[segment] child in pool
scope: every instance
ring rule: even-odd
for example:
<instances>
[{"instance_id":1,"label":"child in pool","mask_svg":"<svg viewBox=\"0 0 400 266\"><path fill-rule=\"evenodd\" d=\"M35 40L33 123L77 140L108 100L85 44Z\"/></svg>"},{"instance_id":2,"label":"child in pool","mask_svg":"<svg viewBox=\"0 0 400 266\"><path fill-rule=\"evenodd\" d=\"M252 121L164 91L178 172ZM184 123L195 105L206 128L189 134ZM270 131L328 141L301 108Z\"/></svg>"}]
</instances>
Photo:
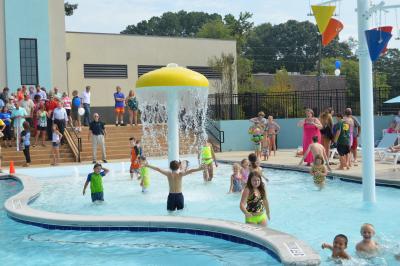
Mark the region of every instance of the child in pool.
<instances>
[{"instance_id":1,"label":"child in pool","mask_svg":"<svg viewBox=\"0 0 400 266\"><path fill-rule=\"evenodd\" d=\"M249 167L250 172L256 171L259 172L263 179L264 178L267 182L269 181L268 178L264 176L262 168L260 167L260 163L258 159L256 154L254 153L252 153L248 155L248 159L250 164Z\"/></svg>"},{"instance_id":2,"label":"child in pool","mask_svg":"<svg viewBox=\"0 0 400 266\"><path fill-rule=\"evenodd\" d=\"M170 162L170 170L164 170L146 163L145 165L149 168L154 170L160 173L168 178L169 188L169 193L167 201L167 210L170 211L180 210L184 208L184 197L182 193L182 178L185 176L198 171L204 170L206 166L203 165L196 169L190 169L186 171L180 171L181 163L175 160Z\"/></svg>"},{"instance_id":3,"label":"child in pool","mask_svg":"<svg viewBox=\"0 0 400 266\"><path fill-rule=\"evenodd\" d=\"M129 140L131 151L131 157L130 174L131 180L136 176L139 180L139 170L140 166L138 158L139 158L140 154L139 154L140 152L136 144L136 141L134 137L131 137Z\"/></svg>"},{"instance_id":4,"label":"child in pool","mask_svg":"<svg viewBox=\"0 0 400 266\"><path fill-rule=\"evenodd\" d=\"M350 257L345 250L347 247L348 242L348 238L344 235L342 234L338 234L340 235L336 235L333 242L333 245L327 243L323 243L322 245L322 249L324 249L326 248L331 250L332 252L332 256L330 256L334 259L346 259L346 260L350 259Z\"/></svg>"},{"instance_id":5,"label":"child in pool","mask_svg":"<svg viewBox=\"0 0 400 266\"><path fill-rule=\"evenodd\" d=\"M241 170L242 182L242 186L245 186L247 182L250 171L249 164L249 160L247 159L243 159L241 162Z\"/></svg>"},{"instance_id":6,"label":"child in pool","mask_svg":"<svg viewBox=\"0 0 400 266\"><path fill-rule=\"evenodd\" d=\"M363 238L363 240L356 244L356 251L362 255L370 255L375 256L379 250L379 245L373 240L371 239L373 238L375 234L375 230L372 224L366 223L361 226L360 232Z\"/></svg>"},{"instance_id":7,"label":"child in pool","mask_svg":"<svg viewBox=\"0 0 400 266\"><path fill-rule=\"evenodd\" d=\"M218 166L213 148L210 142L206 140L205 146L201 147L200 152L198 155L199 165L205 165L206 167L203 172L203 177L205 182L210 181L212 180L213 176L213 162L215 163L215 167L219 167Z\"/></svg>"},{"instance_id":8,"label":"child in pool","mask_svg":"<svg viewBox=\"0 0 400 266\"><path fill-rule=\"evenodd\" d=\"M322 189L325 184L325 181L327 173L327 169L325 165L324 164L324 160L322 156L318 154L314 158L314 162L312 167L311 168L310 172L313 177L314 181L314 184L321 189Z\"/></svg>"},{"instance_id":9,"label":"child in pool","mask_svg":"<svg viewBox=\"0 0 400 266\"><path fill-rule=\"evenodd\" d=\"M241 192L243 188L242 187L242 181L241 168L240 164L236 163L234 164L233 165L233 173L231 176L230 186L229 193L234 193Z\"/></svg>"},{"instance_id":10,"label":"child in pool","mask_svg":"<svg viewBox=\"0 0 400 266\"><path fill-rule=\"evenodd\" d=\"M140 166L139 171L139 179L141 180L140 185L142 187L142 191L143 193L147 192L150 185L149 169L150 168L146 167L146 159L144 156L140 156L139 155L138 160Z\"/></svg>"},{"instance_id":11,"label":"child in pool","mask_svg":"<svg viewBox=\"0 0 400 266\"><path fill-rule=\"evenodd\" d=\"M250 173L247 184L243 191L240 203L240 207L241 211L245 214L245 222L251 224L257 224L261 225L266 226L267 223L267 219L270 220L270 214L269 205L264 184L261 176L258 171L254 171Z\"/></svg>"},{"instance_id":12,"label":"child in pool","mask_svg":"<svg viewBox=\"0 0 400 266\"><path fill-rule=\"evenodd\" d=\"M91 196L92 202L103 202L104 200L103 187L102 178L110 171L107 169L102 167L102 165L98 163L96 163L93 168L94 171L88 175L87 179L84 185L83 191L83 195L85 195L85 192L88 185L90 183Z\"/></svg>"}]
</instances>

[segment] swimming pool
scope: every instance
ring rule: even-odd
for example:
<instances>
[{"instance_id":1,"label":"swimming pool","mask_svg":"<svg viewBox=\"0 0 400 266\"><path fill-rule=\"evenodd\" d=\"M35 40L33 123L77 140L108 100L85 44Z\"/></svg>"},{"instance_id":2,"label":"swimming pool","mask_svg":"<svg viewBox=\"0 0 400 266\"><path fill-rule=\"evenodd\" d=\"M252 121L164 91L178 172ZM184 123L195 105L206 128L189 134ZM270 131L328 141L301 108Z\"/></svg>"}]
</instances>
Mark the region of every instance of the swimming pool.
<instances>
[{"instance_id":1,"label":"swimming pool","mask_svg":"<svg viewBox=\"0 0 400 266\"><path fill-rule=\"evenodd\" d=\"M289 233L309 243L314 249L319 251L323 260L323 264L330 264L326 261L330 254L320 249L321 242L331 242L335 234L344 233L349 237L349 252L354 256L354 245L362 238L359 234L359 228L362 223L368 222L375 225L380 242L387 248L387 254L383 255L384 259L378 259L375 265L391 265L396 263L391 254L398 249L400 234L398 227L398 219L392 217L399 217L400 211L397 200L400 195L400 190L382 187L377 188L378 203L371 205L361 203L362 188L359 184L349 183L338 180L328 180L326 188L320 192L315 188L309 175L302 173L266 169L266 174L270 180L268 189L272 220L269 227ZM91 166L69 167L52 168L51 174L47 174L41 169L34 169L24 170L19 172L36 176L44 187L42 194L36 201L32 203L32 207L57 212L99 215L169 215L166 210L167 182L166 178L151 171L151 184L149 193L142 194L138 182L130 180L128 172L129 163L121 164L108 164L112 172L104 180L105 197L106 203L102 205L93 205L90 201L90 195L83 197L81 193L86 174L91 170ZM231 165L221 165L216 170L216 178L211 183L203 184L201 173L185 177L183 184L186 206L184 211L172 214L186 216L208 217L243 222L243 216L239 209L240 194L228 194ZM356 265L368 265L369 261L357 260ZM160 161L151 161L151 163L166 164Z\"/></svg>"},{"instance_id":2,"label":"swimming pool","mask_svg":"<svg viewBox=\"0 0 400 266\"><path fill-rule=\"evenodd\" d=\"M3 208L0 213L0 265L12 266L17 265L31 266L44 265L111 265L155 265L242 265L243 258L251 258L251 265L281 265L277 260L262 250L245 245L205 236L195 236L188 234L177 234L166 232L151 233L122 231L100 232L49 230L19 223L7 218ZM21 185L16 181L9 179L0 181L0 205L9 197L21 190Z\"/></svg>"}]
</instances>

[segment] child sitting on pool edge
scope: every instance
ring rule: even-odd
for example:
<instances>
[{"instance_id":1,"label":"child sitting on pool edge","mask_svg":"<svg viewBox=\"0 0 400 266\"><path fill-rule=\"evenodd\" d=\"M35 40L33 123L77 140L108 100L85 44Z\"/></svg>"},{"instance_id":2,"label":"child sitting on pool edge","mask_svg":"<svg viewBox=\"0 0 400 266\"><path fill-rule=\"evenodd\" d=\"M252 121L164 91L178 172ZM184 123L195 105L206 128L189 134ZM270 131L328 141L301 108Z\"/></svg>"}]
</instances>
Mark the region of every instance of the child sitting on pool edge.
<instances>
[{"instance_id":1,"label":"child sitting on pool edge","mask_svg":"<svg viewBox=\"0 0 400 266\"><path fill-rule=\"evenodd\" d=\"M318 154L314 157L314 162L312 168L311 166L310 174L313 176L314 184L321 189L324 187L327 173L327 169L325 165L324 164L324 160L322 156Z\"/></svg>"},{"instance_id":2,"label":"child sitting on pool edge","mask_svg":"<svg viewBox=\"0 0 400 266\"><path fill-rule=\"evenodd\" d=\"M182 178L185 176L198 171L204 170L206 166L202 165L196 169L192 169L185 171L180 171L181 163L175 160L170 162L170 171L161 169L157 167L150 165L146 162L146 166L151 169L155 170L168 178L169 188L169 193L167 201L167 210L170 211L180 210L184 208L184 197L182 193Z\"/></svg>"},{"instance_id":3,"label":"child sitting on pool edge","mask_svg":"<svg viewBox=\"0 0 400 266\"><path fill-rule=\"evenodd\" d=\"M356 249L357 253L362 256L368 255L369 256L375 256L379 250L379 245L373 240L371 239L373 238L375 234L375 230L372 224L366 223L365 223L361 226L360 233L364 239L358 243L357 242Z\"/></svg>"},{"instance_id":4,"label":"child sitting on pool edge","mask_svg":"<svg viewBox=\"0 0 400 266\"><path fill-rule=\"evenodd\" d=\"M331 257L334 259L346 259L346 260L350 259L350 257L345 250L347 247L348 242L348 238L344 235L342 234L338 234L340 235L336 235L334 239L333 245L327 243L323 243L321 247L324 249L326 248L331 250L333 252L332 253Z\"/></svg>"},{"instance_id":5,"label":"child sitting on pool edge","mask_svg":"<svg viewBox=\"0 0 400 266\"><path fill-rule=\"evenodd\" d=\"M85 195L85 192L88 185L90 183L91 196L92 202L103 202L104 200L103 188L102 177L104 177L109 171L108 169L104 168L101 164L97 163L96 163L93 168L94 172L88 174L87 179L84 185L83 191L83 195Z\"/></svg>"},{"instance_id":6,"label":"child sitting on pool edge","mask_svg":"<svg viewBox=\"0 0 400 266\"><path fill-rule=\"evenodd\" d=\"M146 158L143 156L139 156L138 160L139 162L140 167L139 170L139 177L137 177L141 180L140 185L142 187L142 191L143 193L147 192L150 185L149 169L150 168L146 167Z\"/></svg>"}]
</instances>

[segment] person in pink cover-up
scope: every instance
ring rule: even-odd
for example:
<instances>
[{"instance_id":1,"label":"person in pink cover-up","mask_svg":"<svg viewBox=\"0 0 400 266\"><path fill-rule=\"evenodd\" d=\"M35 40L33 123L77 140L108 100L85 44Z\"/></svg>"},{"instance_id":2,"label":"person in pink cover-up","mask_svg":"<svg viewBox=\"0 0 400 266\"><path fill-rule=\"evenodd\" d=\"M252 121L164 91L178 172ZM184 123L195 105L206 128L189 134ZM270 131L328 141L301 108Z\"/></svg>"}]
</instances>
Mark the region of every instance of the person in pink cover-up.
<instances>
[{"instance_id":1,"label":"person in pink cover-up","mask_svg":"<svg viewBox=\"0 0 400 266\"><path fill-rule=\"evenodd\" d=\"M314 117L314 113L312 109L307 109L305 110L306 118L303 120L299 121L298 126L303 128L303 151L305 152L310 144L313 143L312 137L314 136L318 136L318 142L321 143L321 138L320 129L322 129L322 125L318 118ZM313 156L310 152L304 161L307 163L307 167L308 165L309 167L314 160Z\"/></svg>"}]
</instances>

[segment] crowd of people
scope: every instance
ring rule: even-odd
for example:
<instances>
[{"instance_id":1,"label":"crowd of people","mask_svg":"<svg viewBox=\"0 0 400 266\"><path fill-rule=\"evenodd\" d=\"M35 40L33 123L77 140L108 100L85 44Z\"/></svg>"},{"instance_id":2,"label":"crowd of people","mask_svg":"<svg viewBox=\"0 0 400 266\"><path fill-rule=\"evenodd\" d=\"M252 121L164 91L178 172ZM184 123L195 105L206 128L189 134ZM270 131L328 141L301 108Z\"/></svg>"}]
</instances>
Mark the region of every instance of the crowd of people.
<instances>
[{"instance_id":1,"label":"crowd of people","mask_svg":"<svg viewBox=\"0 0 400 266\"><path fill-rule=\"evenodd\" d=\"M93 114L93 119L91 122L91 112L90 108L91 98L91 87L87 86L80 94L76 89L72 93L72 99L66 92L62 92L56 87L52 90L48 91L43 87L37 85L36 87L30 86L31 87L23 86L12 93L6 86L0 94L0 135L3 139L3 148L10 148L14 146L14 142L18 150L23 150L25 156L26 162L23 166L29 166L31 162L30 151L30 147L34 148L39 145L46 146L46 139L52 142L53 157L51 165L57 165L59 160L59 146L65 143L64 133L66 126L70 125L77 132L81 132L82 128L81 120L83 120L83 126L89 126L89 134L88 138L92 137L93 151L93 161L96 162L96 152L98 144L102 147L103 161L106 162L104 139L105 132L104 123L98 121L99 114ZM128 97L125 97L121 90L121 87L117 86L114 94L115 108L116 126L125 125L123 121L123 115L127 107L129 114L129 124L132 126L138 126L138 102L134 90L129 91ZM31 144L31 136L34 140Z\"/></svg>"}]
</instances>

